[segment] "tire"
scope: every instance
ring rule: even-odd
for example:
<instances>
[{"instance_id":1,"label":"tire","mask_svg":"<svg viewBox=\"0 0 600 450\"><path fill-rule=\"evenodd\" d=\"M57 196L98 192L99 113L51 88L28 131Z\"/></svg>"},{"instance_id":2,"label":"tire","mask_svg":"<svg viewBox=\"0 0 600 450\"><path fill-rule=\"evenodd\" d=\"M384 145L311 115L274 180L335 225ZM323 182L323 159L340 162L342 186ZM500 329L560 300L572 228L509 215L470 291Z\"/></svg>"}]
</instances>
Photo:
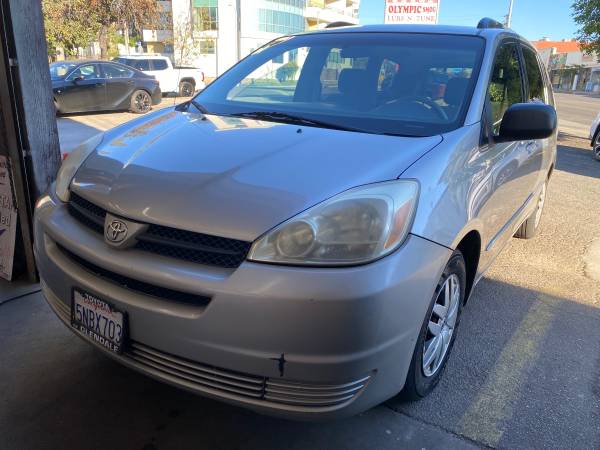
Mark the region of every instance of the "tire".
<instances>
[{"instance_id":1,"label":"tire","mask_svg":"<svg viewBox=\"0 0 600 450\"><path fill-rule=\"evenodd\" d=\"M596 160L600 161L600 130L597 130L594 136L593 142L592 145L592 149L594 157Z\"/></svg>"},{"instance_id":2,"label":"tire","mask_svg":"<svg viewBox=\"0 0 600 450\"><path fill-rule=\"evenodd\" d=\"M147 91L143 90L136 90L131 97L130 104L130 108L133 113L139 114L143 114L149 112L152 108L152 99L150 95Z\"/></svg>"},{"instance_id":3,"label":"tire","mask_svg":"<svg viewBox=\"0 0 600 450\"><path fill-rule=\"evenodd\" d=\"M190 97L194 95L195 89L194 84L188 81L181 81L179 87L179 96L184 97Z\"/></svg>"},{"instance_id":4,"label":"tire","mask_svg":"<svg viewBox=\"0 0 600 450\"><path fill-rule=\"evenodd\" d=\"M531 214L521 225L514 235L514 237L524 239L530 239L536 236L539 229L539 226L545 203L548 180L546 180L538 197L536 208Z\"/></svg>"},{"instance_id":5,"label":"tire","mask_svg":"<svg viewBox=\"0 0 600 450\"><path fill-rule=\"evenodd\" d=\"M448 262L437 285L420 331L414 351L404 387L400 397L406 400L418 400L428 395L439 382L454 344L465 298L466 278L466 269L463 255L459 250L455 250ZM447 292L450 296L446 296ZM434 351L438 346L438 350Z\"/></svg>"}]
</instances>

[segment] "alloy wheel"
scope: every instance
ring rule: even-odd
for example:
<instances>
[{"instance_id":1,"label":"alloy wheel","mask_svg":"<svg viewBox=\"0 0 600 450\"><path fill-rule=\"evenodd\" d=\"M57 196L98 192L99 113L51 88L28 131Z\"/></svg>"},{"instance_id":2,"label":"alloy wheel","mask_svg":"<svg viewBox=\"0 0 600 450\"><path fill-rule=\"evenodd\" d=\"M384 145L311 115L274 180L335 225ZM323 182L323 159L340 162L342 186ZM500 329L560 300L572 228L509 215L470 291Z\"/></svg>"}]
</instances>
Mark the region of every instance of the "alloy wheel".
<instances>
[{"instance_id":1,"label":"alloy wheel","mask_svg":"<svg viewBox=\"0 0 600 450\"><path fill-rule=\"evenodd\" d=\"M422 356L422 369L425 377L430 377L436 374L442 364L450 346L457 321L461 294L460 279L456 274L451 274L444 282L438 294L429 319L427 333L423 347Z\"/></svg>"},{"instance_id":2,"label":"alloy wheel","mask_svg":"<svg viewBox=\"0 0 600 450\"><path fill-rule=\"evenodd\" d=\"M182 86L182 93L184 97L188 97L192 96L193 92L192 86L190 84L186 83L185 82Z\"/></svg>"},{"instance_id":3,"label":"alloy wheel","mask_svg":"<svg viewBox=\"0 0 600 450\"><path fill-rule=\"evenodd\" d=\"M596 137L594 142L593 149L595 159L600 160L600 132L596 134Z\"/></svg>"},{"instance_id":4,"label":"alloy wheel","mask_svg":"<svg viewBox=\"0 0 600 450\"><path fill-rule=\"evenodd\" d=\"M141 92L136 95L136 96L134 100L137 110L143 112L149 111L151 106L151 100L149 94L145 92Z\"/></svg>"}]
</instances>

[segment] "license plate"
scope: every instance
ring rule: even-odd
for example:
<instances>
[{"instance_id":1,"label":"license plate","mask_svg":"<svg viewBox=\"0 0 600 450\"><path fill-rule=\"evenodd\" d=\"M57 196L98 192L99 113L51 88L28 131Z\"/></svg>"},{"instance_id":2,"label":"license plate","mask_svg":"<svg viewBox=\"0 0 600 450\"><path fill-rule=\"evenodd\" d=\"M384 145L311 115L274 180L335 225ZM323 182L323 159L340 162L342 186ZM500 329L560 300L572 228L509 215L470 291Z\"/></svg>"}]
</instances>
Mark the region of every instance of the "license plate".
<instances>
[{"instance_id":1,"label":"license plate","mask_svg":"<svg viewBox=\"0 0 600 450\"><path fill-rule=\"evenodd\" d=\"M125 314L103 300L89 293L77 289L73 289L72 303L71 324L74 328L96 343L115 353L121 353L125 336L125 331L126 319Z\"/></svg>"}]
</instances>

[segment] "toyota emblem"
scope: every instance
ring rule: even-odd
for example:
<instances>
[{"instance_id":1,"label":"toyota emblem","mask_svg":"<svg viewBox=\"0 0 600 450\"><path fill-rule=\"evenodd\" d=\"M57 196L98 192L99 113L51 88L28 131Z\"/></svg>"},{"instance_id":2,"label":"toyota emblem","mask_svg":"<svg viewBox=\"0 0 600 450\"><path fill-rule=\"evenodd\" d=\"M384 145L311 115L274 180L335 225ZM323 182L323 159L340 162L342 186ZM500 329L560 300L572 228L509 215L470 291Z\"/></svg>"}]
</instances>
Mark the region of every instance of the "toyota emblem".
<instances>
[{"instance_id":1,"label":"toyota emblem","mask_svg":"<svg viewBox=\"0 0 600 450\"><path fill-rule=\"evenodd\" d=\"M105 234L107 240L113 243L121 243L126 239L128 232L127 224L120 220L114 218L106 227Z\"/></svg>"}]
</instances>

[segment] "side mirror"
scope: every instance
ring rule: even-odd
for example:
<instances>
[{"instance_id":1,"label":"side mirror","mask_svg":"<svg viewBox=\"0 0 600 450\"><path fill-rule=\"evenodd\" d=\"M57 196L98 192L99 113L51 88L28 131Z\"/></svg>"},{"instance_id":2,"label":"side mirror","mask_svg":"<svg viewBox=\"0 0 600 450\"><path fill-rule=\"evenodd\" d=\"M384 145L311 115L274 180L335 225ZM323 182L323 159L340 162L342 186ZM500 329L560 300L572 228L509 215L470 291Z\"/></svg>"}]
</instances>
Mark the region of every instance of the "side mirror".
<instances>
[{"instance_id":1,"label":"side mirror","mask_svg":"<svg viewBox=\"0 0 600 450\"><path fill-rule=\"evenodd\" d=\"M81 81L85 79L84 78L82 75L78 75L80 76L75 77L71 80L73 84L76 84Z\"/></svg>"},{"instance_id":2,"label":"side mirror","mask_svg":"<svg viewBox=\"0 0 600 450\"><path fill-rule=\"evenodd\" d=\"M517 103L509 107L504 114L500 127L499 135L493 139L497 142L524 141L547 138L555 133L557 126L557 115L554 107L541 103Z\"/></svg>"}]
</instances>

